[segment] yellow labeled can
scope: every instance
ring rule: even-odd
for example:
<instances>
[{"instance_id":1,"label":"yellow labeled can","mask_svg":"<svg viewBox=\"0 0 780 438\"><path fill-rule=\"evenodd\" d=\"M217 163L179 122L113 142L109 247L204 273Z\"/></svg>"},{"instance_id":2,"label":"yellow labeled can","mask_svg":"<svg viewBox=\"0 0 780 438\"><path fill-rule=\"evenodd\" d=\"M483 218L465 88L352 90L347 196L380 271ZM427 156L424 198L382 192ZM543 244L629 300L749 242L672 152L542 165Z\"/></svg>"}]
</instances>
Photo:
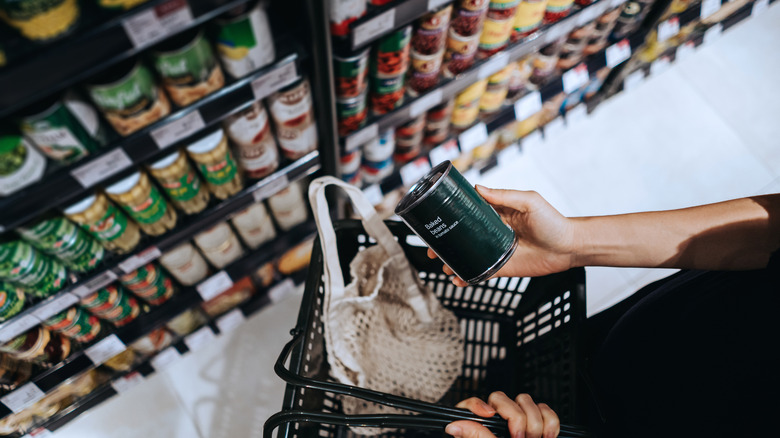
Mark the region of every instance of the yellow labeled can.
<instances>
[{"instance_id":1,"label":"yellow labeled can","mask_svg":"<svg viewBox=\"0 0 780 438\"><path fill-rule=\"evenodd\" d=\"M79 6L77 0L0 0L0 17L9 25L15 28L26 38L37 41L50 40L62 36L74 28L80 13Z\"/></svg>"}]
</instances>

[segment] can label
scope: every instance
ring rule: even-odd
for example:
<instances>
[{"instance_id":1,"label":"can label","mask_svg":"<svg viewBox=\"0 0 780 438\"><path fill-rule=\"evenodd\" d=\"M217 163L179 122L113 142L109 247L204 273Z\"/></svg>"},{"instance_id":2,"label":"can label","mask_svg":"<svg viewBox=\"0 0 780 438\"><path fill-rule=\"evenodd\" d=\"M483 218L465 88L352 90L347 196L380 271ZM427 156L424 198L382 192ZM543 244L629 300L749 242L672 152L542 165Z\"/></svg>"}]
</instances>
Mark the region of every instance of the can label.
<instances>
[{"instance_id":1,"label":"can label","mask_svg":"<svg viewBox=\"0 0 780 438\"><path fill-rule=\"evenodd\" d=\"M365 123L367 112L365 95L354 99L343 99L337 100L337 113L339 121L338 125L339 135L344 136L361 128Z\"/></svg>"},{"instance_id":2,"label":"can label","mask_svg":"<svg viewBox=\"0 0 780 438\"><path fill-rule=\"evenodd\" d=\"M562 13L566 12L571 9L573 4L573 0L548 0L546 8L547 12L554 13Z\"/></svg>"},{"instance_id":3,"label":"can label","mask_svg":"<svg viewBox=\"0 0 780 438\"><path fill-rule=\"evenodd\" d=\"M133 205L123 205L124 208L133 219L142 224L151 224L156 222L164 216L167 210L167 204L158 190L152 186L148 197L140 203Z\"/></svg>"},{"instance_id":4,"label":"can label","mask_svg":"<svg viewBox=\"0 0 780 438\"><path fill-rule=\"evenodd\" d=\"M150 109L157 99L158 91L150 71L144 66L139 64L124 80L109 86L94 86L90 88L90 95L97 105L107 113L127 118Z\"/></svg>"},{"instance_id":5,"label":"can label","mask_svg":"<svg viewBox=\"0 0 780 438\"><path fill-rule=\"evenodd\" d=\"M516 12L517 6L520 2L519 0L495 0L490 2L487 17L490 19L501 20L513 18Z\"/></svg>"},{"instance_id":6,"label":"can label","mask_svg":"<svg viewBox=\"0 0 780 438\"><path fill-rule=\"evenodd\" d=\"M163 77L167 85L176 87L191 86L196 85L207 80L217 63L208 42L202 36L198 36L195 41L180 51L166 53L157 55L155 61L155 67Z\"/></svg>"},{"instance_id":7,"label":"can label","mask_svg":"<svg viewBox=\"0 0 780 438\"><path fill-rule=\"evenodd\" d=\"M368 49L362 53L354 57L345 59L334 57L334 66L336 81L336 96L342 98L357 97L365 90L367 83L368 61Z\"/></svg>"},{"instance_id":8,"label":"can label","mask_svg":"<svg viewBox=\"0 0 780 438\"><path fill-rule=\"evenodd\" d=\"M371 101L371 107L374 113L379 114L384 114L393 110L403 104L404 100L404 80L405 76L401 75L396 77L372 78L373 90L370 97Z\"/></svg>"},{"instance_id":9,"label":"can label","mask_svg":"<svg viewBox=\"0 0 780 438\"><path fill-rule=\"evenodd\" d=\"M479 49L492 51L501 48L507 44L512 31L513 19L496 20L488 18L485 21L479 44Z\"/></svg>"},{"instance_id":10,"label":"can label","mask_svg":"<svg viewBox=\"0 0 780 438\"><path fill-rule=\"evenodd\" d=\"M22 241L12 241L0 245L0 276L28 288L30 293L39 296L45 296L65 285L67 274L65 268L58 262L38 252L30 245Z\"/></svg>"},{"instance_id":11,"label":"can label","mask_svg":"<svg viewBox=\"0 0 780 438\"><path fill-rule=\"evenodd\" d=\"M396 76L405 74L408 67L411 35L411 26L407 26L382 38L377 45L375 55L372 59L372 75L380 77Z\"/></svg>"},{"instance_id":12,"label":"can label","mask_svg":"<svg viewBox=\"0 0 780 438\"><path fill-rule=\"evenodd\" d=\"M237 173L237 167L229 150L228 150L225 155L224 159L215 163L207 164L198 163L198 167L206 180L210 183L216 186L222 185L233 181Z\"/></svg>"},{"instance_id":13,"label":"can label","mask_svg":"<svg viewBox=\"0 0 780 438\"><path fill-rule=\"evenodd\" d=\"M217 48L226 70L234 77L242 77L255 70L271 63L275 57L275 52L267 16L263 7L257 6L246 15L234 21L227 23L216 23L219 27L219 33L217 37Z\"/></svg>"},{"instance_id":14,"label":"can label","mask_svg":"<svg viewBox=\"0 0 780 438\"><path fill-rule=\"evenodd\" d=\"M52 110L47 115L24 118L21 123L21 130L49 157L58 161L69 161L78 159L97 149L98 145L89 135L67 108L59 102L56 102Z\"/></svg>"},{"instance_id":15,"label":"can label","mask_svg":"<svg viewBox=\"0 0 780 438\"><path fill-rule=\"evenodd\" d=\"M453 16L451 26L451 31L462 37L476 36L479 35L483 27L485 16L486 18L487 9L470 10L458 8Z\"/></svg>"},{"instance_id":16,"label":"can label","mask_svg":"<svg viewBox=\"0 0 780 438\"><path fill-rule=\"evenodd\" d=\"M127 217L114 205L109 203L105 212L101 219L91 224L81 226L101 240L106 241L113 241L120 237L125 231L127 227L128 221Z\"/></svg>"},{"instance_id":17,"label":"can label","mask_svg":"<svg viewBox=\"0 0 780 438\"><path fill-rule=\"evenodd\" d=\"M84 271L93 268L104 258L104 248L87 236L74 224L61 217L42 221L31 228L18 230L24 237L36 243L39 247L65 261L74 269Z\"/></svg>"},{"instance_id":18,"label":"can label","mask_svg":"<svg viewBox=\"0 0 780 438\"><path fill-rule=\"evenodd\" d=\"M187 167L184 173L176 180L161 182L161 185L170 198L176 201L185 202L194 198L199 192L201 185L201 181L190 166L187 163Z\"/></svg>"},{"instance_id":19,"label":"can label","mask_svg":"<svg viewBox=\"0 0 780 438\"><path fill-rule=\"evenodd\" d=\"M514 25L514 30L519 33L522 34L533 31L540 27L542 23L547 4L547 0L540 0L538 1L523 1L519 4L515 18Z\"/></svg>"},{"instance_id":20,"label":"can label","mask_svg":"<svg viewBox=\"0 0 780 438\"><path fill-rule=\"evenodd\" d=\"M313 119L313 107L308 82L303 80L300 84L288 90L274 94L271 99L270 110L276 124L278 142L287 158L296 159L315 149L317 145L317 134Z\"/></svg>"},{"instance_id":21,"label":"can label","mask_svg":"<svg viewBox=\"0 0 780 438\"><path fill-rule=\"evenodd\" d=\"M76 0L0 0L0 16L10 25L18 29L27 38L34 40L44 40L53 38L64 33L69 30L79 16L79 7Z\"/></svg>"},{"instance_id":22,"label":"can label","mask_svg":"<svg viewBox=\"0 0 780 438\"><path fill-rule=\"evenodd\" d=\"M0 321L8 318L20 312L24 306L24 295L22 291L14 286L3 282L0 279Z\"/></svg>"},{"instance_id":23,"label":"can label","mask_svg":"<svg viewBox=\"0 0 780 438\"><path fill-rule=\"evenodd\" d=\"M278 154L276 142L271 131L267 113L260 102L255 102L251 107L229 118L225 123L225 129L228 135L238 147L238 160L249 176L255 178L261 178L274 170L278 165Z\"/></svg>"}]
</instances>

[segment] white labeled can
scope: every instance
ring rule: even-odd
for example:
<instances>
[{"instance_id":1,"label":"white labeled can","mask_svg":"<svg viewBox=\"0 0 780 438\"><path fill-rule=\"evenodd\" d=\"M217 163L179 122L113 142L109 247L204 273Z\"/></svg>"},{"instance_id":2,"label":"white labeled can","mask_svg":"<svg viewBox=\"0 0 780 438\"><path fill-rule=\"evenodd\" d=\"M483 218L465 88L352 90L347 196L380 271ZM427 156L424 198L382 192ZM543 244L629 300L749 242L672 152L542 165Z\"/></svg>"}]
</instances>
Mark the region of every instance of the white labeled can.
<instances>
[{"instance_id":1,"label":"white labeled can","mask_svg":"<svg viewBox=\"0 0 780 438\"><path fill-rule=\"evenodd\" d=\"M184 243L165 253L160 258L160 262L167 270L181 284L187 286L192 286L205 278L209 273L209 268L205 260L198 252L192 244L188 243Z\"/></svg>"},{"instance_id":2,"label":"white labeled can","mask_svg":"<svg viewBox=\"0 0 780 438\"><path fill-rule=\"evenodd\" d=\"M264 204L262 203L256 203L236 215L232 219L232 223L245 244L252 249L256 249L261 245L275 238L277 234L270 216Z\"/></svg>"},{"instance_id":3,"label":"white labeled can","mask_svg":"<svg viewBox=\"0 0 780 438\"><path fill-rule=\"evenodd\" d=\"M207 230L200 233L194 237L194 241L212 265L220 269L242 256L244 252L237 237L232 231L225 221Z\"/></svg>"},{"instance_id":4,"label":"white labeled can","mask_svg":"<svg viewBox=\"0 0 780 438\"><path fill-rule=\"evenodd\" d=\"M276 142L272 132L267 112L260 101L256 101L248 108L227 118L224 124L225 132L237 147L237 158L249 178L257 179L262 178L272 173L279 167L279 155Z\"/></svg>"},{"instance_id":5,"label":"white labeled can","mask_svg":"<svg viewBox=\"0 0 780 438\"><path fill-rule=\"evenodd\" d=\"M216 42L218 52L226 71L234 78L242 77L273 62L275 58L274 44L266 11L262 2L257 2L254 7L249 3L245 3L229 11L216 20L218 31Z\"/></svg>"},{"instance_id":6,"label":"white labeled can","mask_svg":"<svg viewBox=\"0 0 780 438\"><path fill-rule=\"evenodd\" d=\"M307 79L301 79L295 83L273 94L269 99L269 108L274 121L279 145L285 157L292 160L300 158L317 148L318 144L316 125L314 121L314 115L310 87Z\"/></svg>"},{"instance_id":7,"label":"white labeled can","mask_svg":"<svg viewBox=\"0 0 780 438\"><path fill-rule=\"evenodd\" d=\"M304 222L308 217L308 210L302 194L300 186L296 183L292 183L286 188L268 198L268 204L279 226L282 230L287 231Z\"/></svg>"}]
</instances>

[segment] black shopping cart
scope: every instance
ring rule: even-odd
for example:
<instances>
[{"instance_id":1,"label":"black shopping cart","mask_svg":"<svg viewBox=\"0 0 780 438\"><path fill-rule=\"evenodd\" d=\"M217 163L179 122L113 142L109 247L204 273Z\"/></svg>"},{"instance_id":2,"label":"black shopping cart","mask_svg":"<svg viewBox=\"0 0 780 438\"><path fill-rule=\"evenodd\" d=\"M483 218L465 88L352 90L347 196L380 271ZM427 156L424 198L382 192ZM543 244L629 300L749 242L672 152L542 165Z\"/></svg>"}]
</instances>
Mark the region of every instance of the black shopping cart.
<instances>
[{"instance_id":1,"label":"black shopping cart","mask_svg":"<svg viewBox=\"0 0 780 438\"><path fill-rule=\"evenodd\" d=\"M437 405L338 383L329 377L321 316L323 290L322 277L323 262L319 241L315 242L303 299L292 341L285 346L275 366L276 373L287 382L283 410L270 418L265 425L264 438L270 438L277 427L281 438L358 436L348 426L383 428L383 437L441 435L446 424L459 419L472 419L481 422L499 436L509 436L505 421L498 418L485 419L453 407L457 402L472 396L486 398L491 392L501 390L512 396L522 392L530 393L537 402L546 402L559 414L562 424L584 424L583 384L578 375L578 366L582 361L578 327L585 319L585 274L582 268L543 277L493 279L483 284L464 288L455 287L441 270L442 262L427 258L426 249L404 224L396 222L386 223L403 248L410 262L419 272L420 278L435 292L441 303L457 315L465 336L465 354L462 374ZM344 270L345 283L349 282L348 265L357 252L374 243L365 234L360 220L345 220L334 223L338 243L340 263ZM355 397L408 411L415 414L346 415L342 412L338 395ZM563 425L560 437L589 436L582 428ZM290 357L289 370L283 365Z\"/></svg>"}]
</instances>

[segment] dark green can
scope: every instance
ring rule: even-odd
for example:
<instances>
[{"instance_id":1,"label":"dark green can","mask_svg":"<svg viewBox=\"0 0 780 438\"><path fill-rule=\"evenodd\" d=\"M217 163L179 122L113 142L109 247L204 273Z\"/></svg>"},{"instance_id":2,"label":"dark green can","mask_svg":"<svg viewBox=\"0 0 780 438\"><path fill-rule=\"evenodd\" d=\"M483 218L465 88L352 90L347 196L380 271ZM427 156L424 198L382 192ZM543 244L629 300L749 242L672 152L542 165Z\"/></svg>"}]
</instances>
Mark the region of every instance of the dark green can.
<instances>
[{"instance_id":1,"label":"dark green can","mask_svg":"<svg viewBox=\"0 0 780 438\"><path fill-rule=\"evenodd\" d=\"M449 161L445 161L435 167L411 188L395 208L395 213L462 279L470 284L480 283L496 273L514 253L517 241L514 231L504 223L496 212L477 192Z\"/></svg>"}]
</instances>

